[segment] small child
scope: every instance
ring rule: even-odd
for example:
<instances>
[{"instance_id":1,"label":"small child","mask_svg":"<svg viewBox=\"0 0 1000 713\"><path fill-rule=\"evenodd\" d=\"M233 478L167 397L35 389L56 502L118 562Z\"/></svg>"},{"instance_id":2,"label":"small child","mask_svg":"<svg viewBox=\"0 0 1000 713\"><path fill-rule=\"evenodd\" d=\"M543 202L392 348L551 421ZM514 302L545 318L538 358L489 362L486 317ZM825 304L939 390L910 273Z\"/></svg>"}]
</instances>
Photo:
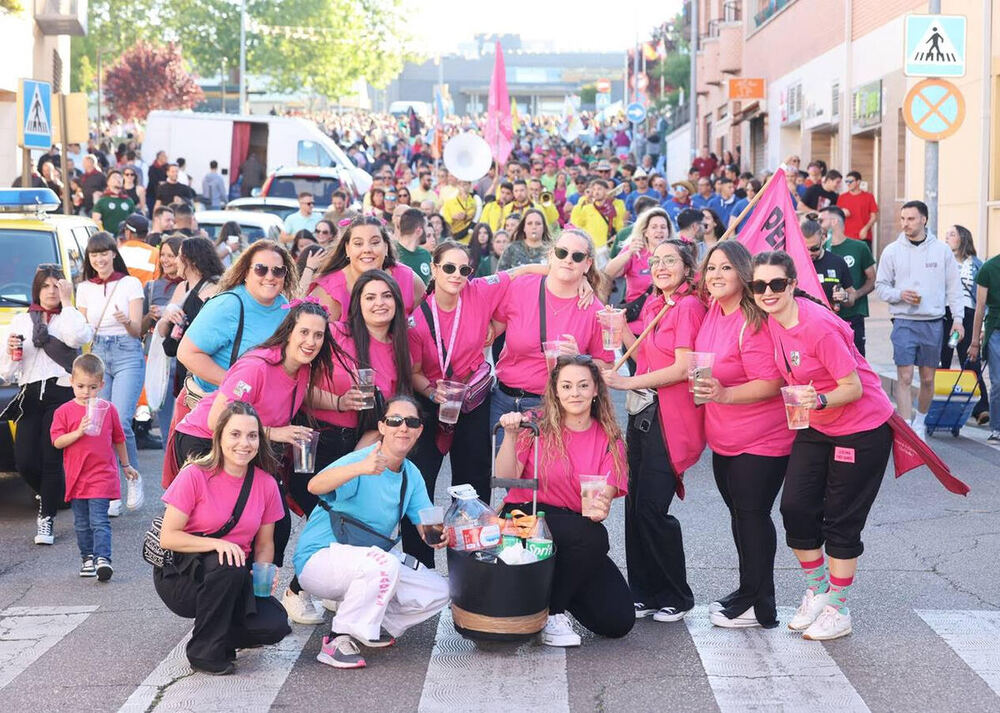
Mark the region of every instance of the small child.
<instances>
[{"instance_id":1,"label":"small child","mask_svg":"<svg viewBox=\"0 0 1000 713\"><path fill-rule=\"evenodd\" d=\"M104 385L104 363L95 354L83 354L73 361L71 376L74 399L60 406L54 413L50 433L54 447L63 451L67 501L71 503L82 562L80 577L95 577L101 582L109 580L114 572L111 563L111 531L108 510L111 500L120 498L120 486L115 453L122 464L126 479L135 480L140 476L128 460L123 429L116 409L110 402L98 436L84 433L91 421L87 414L87 401L97 396Z\"/></svg>"}]
</instances>

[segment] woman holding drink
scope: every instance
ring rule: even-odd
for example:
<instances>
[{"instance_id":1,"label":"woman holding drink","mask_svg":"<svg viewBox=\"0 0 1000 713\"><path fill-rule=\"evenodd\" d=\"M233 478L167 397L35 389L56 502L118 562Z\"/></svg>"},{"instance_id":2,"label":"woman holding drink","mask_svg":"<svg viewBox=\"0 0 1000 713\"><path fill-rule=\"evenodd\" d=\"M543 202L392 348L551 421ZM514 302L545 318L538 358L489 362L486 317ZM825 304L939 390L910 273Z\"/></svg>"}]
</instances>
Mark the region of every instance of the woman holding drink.
<instances>
[{"instance_id":1,"label":"woman holding drink","mask_svg":"<svg viewBox=\"0 0 1000 713\"><path fill-rule=\"evenodd\" d=\"M772 506L783 481L795 432L787 427L780 389L784 382L773 360L774 346L765 323L766 316L757 305L749 288L752 278L751 255L740 242L733 240L717 243L708 250L701 282L712 301L695 343L698 353L714 353L712 374L694 381L694 395L705 403L704 416L706 441L712 450L716 484L730 512L732 531L739 562L739 587L709 606L712 624L725 628L777 627L773 569L777 538L771 515Z\"/></svg>"},{"instance_id":2,"label":"woman holding drink","mask_svg":"<svg viewBox=\"0 0 1000 713\"><path fill-rule=\"evenodd\" d=\"M640 314L644 329L666 304L667 311L636 352L636 375L626 377L607 369L603 377L610 388L629 390L628 421L629 494L626 500L626 548L627 566L636 619L652 615L656 622L673 622L682 619L695 605L687 580L681 523L667 511L675 493L683 499L683 472L698 460L705 444L702 409L696 407L688 390L688 361L707 310L694 293L694 258L685 244L673 239L658 244L649 260L654 289ZM625 343L630 346L635 338L626 332Z\"/></svg>"},{"instance_id":3,"label":"woman holding drink","mask_svg":"<svg viewBox=\"0 0 1000 713\"><path fill-rule=\"evenodd\" d=\"M768 314L767 325L773 341L775 364L788 384L802 386L799 404L809 415L808 427L796 432L785 477L781 508L787 540L806 574L808 588L789 627L811 640L837 639L852 632L847 598L863 548L861 533L881 483L892 445L892 432L888 422L894 410L873 370L857 351L850 326L823 305L796 289L796 267L787 253L776 251L755 255L752 288L758 306ZM823 546L830 563L824 561Z\"/></svg>"},{"instance_id":4,"label":"woman holding drink","mask_svg":"<svg viewBox=\"0 0 1000 713\"><path fill-rule=\"evenodd\" d=\"M671 237L671 225L666 211L658 207L641 212L633 227L629 241L623 249L605 266L604 271L608 278L613 280L624 274L626 287L625 294L625 303L633 302L647 292L652 282L651 273L648 262L656 246L662 241ZM635 334L641 333L642 325L638 320L628 324Z\"/></svg>"},{"instance_id":5,"label":"woman holding drink","mask_svg":"<svg viewBox=\"0 0 1000 713\"><path fill-rule=\"evenodd\" d=\"M569 611L584 627L598 635L616 638L625 636L634 626L632 599L626 580L609 556L608 533L602 522L607 518L613 499L627 493L627 465L621 431L596 361L586 355L562 355L548 376L539 416L539 472L535 472L532 437L520 430L529 415L518 412L505 413L499 420L507 435L496 456L496 477L539 479L538 504L552 533L556 556L548 619L540 640L548 646L580 646L581 640L565 614ZM511 488L506 497L504 511L531 510L532 490Z\"/></svg>"}]
</instances>

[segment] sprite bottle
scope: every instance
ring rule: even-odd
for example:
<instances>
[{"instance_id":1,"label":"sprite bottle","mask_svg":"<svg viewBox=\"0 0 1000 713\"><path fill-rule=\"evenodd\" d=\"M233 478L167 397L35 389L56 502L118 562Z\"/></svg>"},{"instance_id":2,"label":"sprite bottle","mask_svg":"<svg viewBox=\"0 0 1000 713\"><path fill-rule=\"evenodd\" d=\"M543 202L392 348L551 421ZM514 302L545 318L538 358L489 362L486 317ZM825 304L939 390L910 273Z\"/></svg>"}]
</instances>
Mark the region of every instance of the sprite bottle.
<instances>
[{"instance_id":1,"label":"sprite bottle","mask_svg":"<svg viewBox=\"0 0 1000 713\"><path fill-rule=\"evenodd\" d=\"M553 542L551 533L546 524L544 511L538 511L535 527L527 541L527 550L535 555L539 561L546 559L553 555Z\"/></svg>"}]
</instances>

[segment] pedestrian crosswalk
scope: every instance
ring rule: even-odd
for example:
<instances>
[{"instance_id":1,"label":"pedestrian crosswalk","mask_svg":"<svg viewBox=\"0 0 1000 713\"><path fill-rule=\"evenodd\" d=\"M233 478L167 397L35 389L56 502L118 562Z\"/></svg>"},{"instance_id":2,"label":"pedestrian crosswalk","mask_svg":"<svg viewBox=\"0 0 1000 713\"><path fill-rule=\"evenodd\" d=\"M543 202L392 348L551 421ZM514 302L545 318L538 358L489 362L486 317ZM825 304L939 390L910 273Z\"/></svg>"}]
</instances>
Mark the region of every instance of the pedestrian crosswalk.
<instances>
[{"instance_id":1,"label":"pedestrian crosswalk","mask_svg":"<svg viewBox=\"0 0 1000 713\"><path fill-rule=\"evenodd\" d=\"M972 611L918 610L917 613L949 646L996 694L1000 697L1000 611Z\"/></svg>"},{"instance_id":2,"label":"pedestrian crosswalk","mask_svg":"<svg viewBox=\"0 0 1000 713\"><path fill-rule=\"evenodd\" d=\"M10 607L0 612L0 691L45 653L71 632L99 607L93 606L65 607Z\"/></svg>"}]
</instances>

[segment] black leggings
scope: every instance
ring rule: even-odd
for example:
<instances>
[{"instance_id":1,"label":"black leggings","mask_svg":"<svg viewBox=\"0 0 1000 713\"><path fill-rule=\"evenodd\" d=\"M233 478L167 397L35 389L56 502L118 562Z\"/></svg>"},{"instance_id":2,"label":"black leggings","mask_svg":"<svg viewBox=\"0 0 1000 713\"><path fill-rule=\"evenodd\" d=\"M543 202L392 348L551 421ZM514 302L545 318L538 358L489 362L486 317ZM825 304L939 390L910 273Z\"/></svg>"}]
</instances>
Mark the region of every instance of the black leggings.
<instances>
[{"instance_id":1,"label":"black leggings","mask_svg":"<svg viewBox=\"0 0 1000 713\"><path fill-rule=\"evenodd\" d=\"M726 456L715 453L713 457L713 468L717 486L730 512L732 533L739 560L739 589L719 600L724 608L722 613L729 618L736 618L752 606L759 623L768 629L777 625L774 580L774 563L776 548L776 534L771 515L772 507L785 475L789 458L746 454Z\"/></svg>"},{"instance_id":2,"label":"black leggings","mask_svg":"<svg viewBox=\"0 0 1000 713\"><path fill-rule=\"evenodd\" d=\"M63 468L62 452L53 446L50 431L55 410L73 398L73 390L69 387L58 386L55 376L45 381L32 382L24 387L21 397L22 416L18 419L14 447L16 468L20 475L41 498L40 515L54 517L58 509L65 501L65 478Z\"/></svg>"}]
</instances>

